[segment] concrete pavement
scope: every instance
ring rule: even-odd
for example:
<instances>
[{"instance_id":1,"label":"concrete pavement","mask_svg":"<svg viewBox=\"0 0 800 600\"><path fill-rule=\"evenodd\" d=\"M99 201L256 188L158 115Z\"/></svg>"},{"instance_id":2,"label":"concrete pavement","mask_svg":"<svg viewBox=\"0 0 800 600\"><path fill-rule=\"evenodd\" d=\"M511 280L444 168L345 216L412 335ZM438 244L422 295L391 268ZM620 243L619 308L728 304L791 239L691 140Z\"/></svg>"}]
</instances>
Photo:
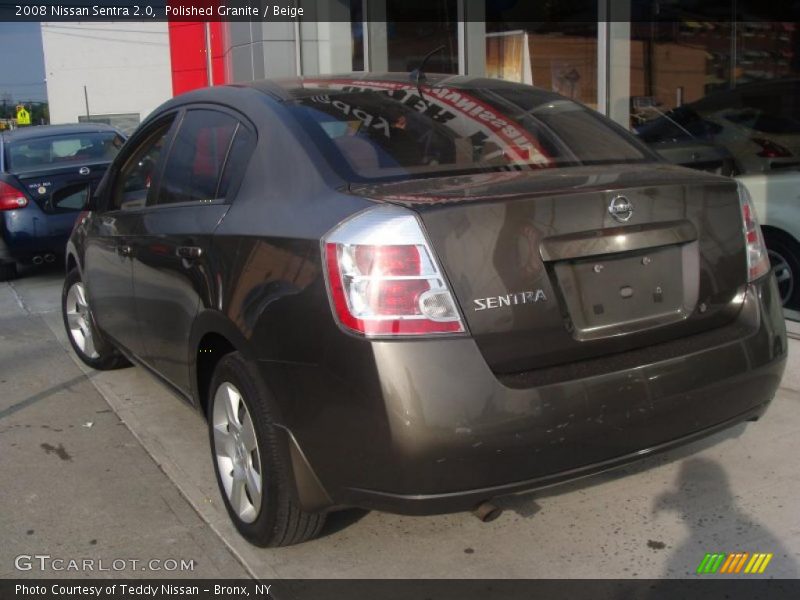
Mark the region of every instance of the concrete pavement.
<instances>
[{"instance_id":1,"label":"concrete pavement","mask_svg":"<svg viewBox=\"0 0 800 600\"><path fill-rule=\"evenodd\" d=\"M152 577L248 577L247 571L202 519L114 413L92 383L53 336L41 316L24 309L11 286L0 283L0 517L0 578L143 576ZM50 310L57 277L27 278L22 285L32 306L37 310L36 298L47 298L45 309ZM68 560L94 560L92 571L71 570ZM44 562L54 568L41 571L37 566ZM49 555L51 559L36 559L36 555ZM34 567L20 572L15 566Z\"/></svg>"},{"instance_id":2,"label":"concrete pavement","mask_svg":"<svg viewBox=\"0 0 800 600\"><path fill-rule=\"evenodd\" d=\"M500 502L507 510L498 520L485 525L467 513L426 518L349 511L333 516L321 539L295 547L272 550L256 549L240 539L230 524L214 482L204 421L138 367L100 374L81 367L87 377L77 377L74 384L95 388L194 508L252 574L262 577L483 577L487 578L588 577L680 577L692 574L706 552L771 552L775 555L766 574L775 577L797 577L800 572L800 513L797 509L800 481L795 459L800 446L800 342L791 341L788 375L770 410L761 421L736 428L694 444L617 471ZM17 280L12 286L26 308L50 328L50 340L67 344L58 309L61 274L51 273ZM158 530L161 516L140 506L125 527L113 530L120 543L144 529ZM131 502L160 493L161 482L143 481ZM0 340L4 354L34 356L13 340ZM53 374L35 363L30 368L45 389ZM27 527L36 528L36 522L50 517L47 510L30 509ZM80 474L101 489L106 477ZM121 465L137 451L130 450L114 462ZM9 545L15 549L24 547L25 536ZM5 483L5 461L0 474L0 485ZM75 410L82 410L82 400L75 400ZM9 426L0 418L0 431ZM79 422L87 411L75 416Z\"/></svg>"}]
</instances>

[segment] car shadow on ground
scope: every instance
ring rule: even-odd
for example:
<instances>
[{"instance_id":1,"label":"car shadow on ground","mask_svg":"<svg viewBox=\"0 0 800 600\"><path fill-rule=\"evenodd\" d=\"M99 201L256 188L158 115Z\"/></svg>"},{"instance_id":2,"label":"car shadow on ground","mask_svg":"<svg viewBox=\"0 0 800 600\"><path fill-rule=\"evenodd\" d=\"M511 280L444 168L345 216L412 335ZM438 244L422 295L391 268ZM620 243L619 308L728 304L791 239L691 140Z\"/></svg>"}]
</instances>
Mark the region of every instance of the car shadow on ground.
<instances>
[{"instance_id":1,"label":"car shadow on ground","mask_svg":"<svg viewBox=\"0 0 800 600\"><path fill-rule=\"evenodd\" d=\"M55 262L40 264L42 265L25 264L18 265L18 272L15 280L35 277L47 275L52 275L58 273L63 274L65 269L63 260L58 258Z\"/></svg>"},{"instance_id":2,"label":"car shadow on ground","mask_svg":"<svg viewBox=\"0 0 800 600\"><path fill-rule=\"evenodd\" d=\"M362 509L352 508L329 513L324 526L318 538L322 538L334 535L343 530L349 528L369 514L370 511Z\"/></svg>"},{"instance_id":3,"label":"car shadow on ground","mask_svg":"<svg viewBox=\"0 0 800 600\"><path fill-rule=\"evenodd\" d=\"M544 488L511 496L497 498L494 503L502 509L511 511L522 517L532 517L541 509L536 500L540 499L556 497L639 474L663 465L681 461L730 439L738 438L747 430L747 423L741 423L724 431L665 452L656 454L620 467L615 467L609 470Z\"/></svg>"},{"instance_id":4,"label":"car shadow on ground","mask_svg":"<svg viewBox=\"0 0 800 600\"><path fill-rule=\"evenodd\" d=\"M732 493L726 472L717 462L703 457L687 459L681 466L673 489L658 496L653 503L653 515L666 511L677 513L689 531L689 535L672 553L663 576L670 578L694 576L706 553L725 553L748 552L752 558L753 553L772 553L773 557L763 575L794 579L798 577L797 565L787 549L771 531L738 507L736 496ZM737 545L736 537L748 541Z\"/></svg>"},{"instance_id":5,"label":"car shadow on ground","mask_svg":"<svg viewBox=\"0 0 800 600\"><path fill-rule=\"evenodd\" d=\"M706 553L773 553L772 561L762 577L798 578L800 572L791 552L779 541L779 537L740 508L730 486L729 479L723 467L715 461L696 454L730 439L738 438L747 430L747 424L743 423L712 436L613 470L528 493L496 499L495 503L502 509L511 511L522 517L531 517L541 510L537 500L571 493L647 471L661 465L682 461L672 489L655 497L652 509L653 519L665 512L677 513L688 530L688 536L673 549L662 576L671 579L697 576L696 571ZM736 539L747 540L737 544Z\"/></svg>"}]
</instances>

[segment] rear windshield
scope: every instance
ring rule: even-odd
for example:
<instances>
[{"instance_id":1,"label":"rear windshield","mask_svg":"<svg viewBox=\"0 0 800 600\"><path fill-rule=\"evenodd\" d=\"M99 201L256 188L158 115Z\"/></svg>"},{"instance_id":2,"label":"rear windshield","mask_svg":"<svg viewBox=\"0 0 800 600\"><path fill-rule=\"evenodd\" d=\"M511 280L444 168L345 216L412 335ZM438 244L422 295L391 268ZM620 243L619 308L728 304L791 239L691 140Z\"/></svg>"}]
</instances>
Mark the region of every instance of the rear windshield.
<instances>
[{"instance_id":1,"label":"rear windshield","mask_svg":"<svg viewBox=\"0 0 800 600\"><path fill-rule=\"evenodd\" d=\"M106 132L73 133L49 137L38 137L34 139L14 141L7 145L7 162L9 172L17 173L70 165L103 162L109 162L116 156L124 141L119 134L112 131Z\"/></svg>"},{"instance_id":2,"label":"rear windshield","mask_svg":"<svg viewBox=\"0 0 800 600\"><path fill-rule=\"evenodd\" d=\"M498 170L525 170L590 165L654 161L653 155L624 130L613 125L590 109L564 98L532 89L526 94L525 88L461 90L442 87L422 88L422 96L414 85L393 84L385 90L349 85L320 88L319 93L292 100L288 108L312 136L319 147L336 166L349 171L350 179L361 180L413 178Z\"/></svg>"}]
</instances>

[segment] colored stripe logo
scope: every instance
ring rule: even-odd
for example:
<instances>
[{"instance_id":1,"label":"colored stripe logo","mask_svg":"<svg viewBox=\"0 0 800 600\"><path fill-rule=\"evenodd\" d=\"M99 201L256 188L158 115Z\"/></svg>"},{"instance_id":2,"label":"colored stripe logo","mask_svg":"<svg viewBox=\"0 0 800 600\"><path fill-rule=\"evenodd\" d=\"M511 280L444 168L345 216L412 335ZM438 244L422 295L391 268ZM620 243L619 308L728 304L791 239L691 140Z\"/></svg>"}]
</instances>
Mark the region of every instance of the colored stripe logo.
<instances>
[{"instance_id":1,"label":"colored stripe logo","mask_svg":"<svg viewBox=\"0 0 800 600\"><path fill-rule=\"evenodd\" d=\"M773 557L773 553L758 553L739 552L735 553L706 553L696 570L696 574L760 574L764 573L768 565Z\"/></svg>"}]
</instances>

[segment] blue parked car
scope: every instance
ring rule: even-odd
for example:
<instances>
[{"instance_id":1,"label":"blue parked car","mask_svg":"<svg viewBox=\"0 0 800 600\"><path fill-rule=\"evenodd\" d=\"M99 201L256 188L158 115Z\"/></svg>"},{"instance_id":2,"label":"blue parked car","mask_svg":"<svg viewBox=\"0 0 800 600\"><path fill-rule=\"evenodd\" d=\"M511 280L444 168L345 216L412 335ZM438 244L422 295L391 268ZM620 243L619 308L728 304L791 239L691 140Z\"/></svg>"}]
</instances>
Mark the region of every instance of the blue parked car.
<instances>
[{"instance_id":1,"label":"blue parked car","mask_svg":"<svg viewBox=\"0 0 800 600\"><path fill-rule=\"evenodd\" d=\"M0 132L0 281L16 277L18 263L39 264L53 262L64 253L66 243L77 217L94 187L99 181L125 141L124 135L113 127L104 124L87 123L81 124L39 126L23 128L8 132Z\"/></svg>"}]
</instances>

